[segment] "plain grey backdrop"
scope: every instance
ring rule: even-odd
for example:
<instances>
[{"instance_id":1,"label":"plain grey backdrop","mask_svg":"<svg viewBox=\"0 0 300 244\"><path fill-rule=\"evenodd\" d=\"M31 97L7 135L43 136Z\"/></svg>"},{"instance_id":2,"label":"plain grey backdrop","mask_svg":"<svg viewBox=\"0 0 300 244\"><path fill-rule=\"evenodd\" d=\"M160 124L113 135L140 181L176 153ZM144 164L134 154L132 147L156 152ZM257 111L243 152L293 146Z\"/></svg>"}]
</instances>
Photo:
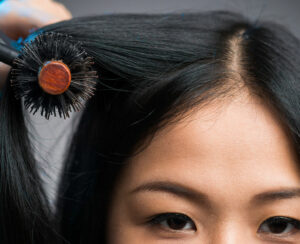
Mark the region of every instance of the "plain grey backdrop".
<instances>
[{"instance_id":1,"label":"plain grey backdrop","mask_svg":"<svg viewBox=\"0 0 300 244\"><path fill-rule=\"evenodd\" d=\"M270 20L281 23L287 27L300 38L300 0L150 0L62 0L58 0L62 3L72 12L73 17L100 14L125 13L165 13L191 11L220 10L229 10L239 12L252 19L257 20ZM71 121L76 113L73 113L70 119L51 118L49 121L38 115L30 115L30 120L33 127L32 129L33 133L32 140L36 149L36 156L40 162L43 175L51 201L55 198L56 187L61 169L61 164L66 145L70 142L68 137L72 131Z\"/></svg>"},{"instance_id":2,"label":"plain grey backdrop","mask_svg":"<svg viewBox=\"0 0 300 244\"><path fill-rule=\"evenodd\" d=\"M126 13L163 13L174 12L191 11L214 10L230 10L242 13L251 18L255 19L260 18L277 21L287 26L300 37L300 0L58 0L62 3L71 11L74 17L95 14Z\"/></svg>"}]
</instances>

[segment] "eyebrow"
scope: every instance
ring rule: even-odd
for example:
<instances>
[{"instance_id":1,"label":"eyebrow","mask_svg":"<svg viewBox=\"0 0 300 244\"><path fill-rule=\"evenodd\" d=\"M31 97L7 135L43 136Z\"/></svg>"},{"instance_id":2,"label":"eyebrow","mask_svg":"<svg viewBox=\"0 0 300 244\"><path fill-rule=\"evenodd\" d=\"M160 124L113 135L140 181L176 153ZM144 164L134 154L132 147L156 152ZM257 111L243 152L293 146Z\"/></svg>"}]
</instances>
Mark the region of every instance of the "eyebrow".
<instances>
[{"instance_id":1,"label":"eyebrow","mask_svg":"<svg viewBox=\"0 0 300 244\"><path fill-rule=\"evenodd\" d=\"M284 188L277 190L269 191L257 194L258 195L255 195L251 202L256 205L257 205L274 201L281 200L292 199L296 198L300 198L300 188L292 187L294 188Z\"/></svg>"},{"instance_id":2,"label":"eyebrow","mask_svg":"<svg viewBox=\"0 0 300 244\"><path fill-rule=\"evenodd\" d=\"M204 207L208 209L212 207L212 203L209 198L207 194L203 193L182 185L178 183L167 181L151 181L140 185L130 192L130 194L141 192L164 192L168 193L196 202ZM261 205L273 202L274 201L290 199L300 198L300 188L294 187L287 188L281 188L278 190L273 190L260 193L254 196L251 200L250 205Z\"/></svg>"}]
</instances>

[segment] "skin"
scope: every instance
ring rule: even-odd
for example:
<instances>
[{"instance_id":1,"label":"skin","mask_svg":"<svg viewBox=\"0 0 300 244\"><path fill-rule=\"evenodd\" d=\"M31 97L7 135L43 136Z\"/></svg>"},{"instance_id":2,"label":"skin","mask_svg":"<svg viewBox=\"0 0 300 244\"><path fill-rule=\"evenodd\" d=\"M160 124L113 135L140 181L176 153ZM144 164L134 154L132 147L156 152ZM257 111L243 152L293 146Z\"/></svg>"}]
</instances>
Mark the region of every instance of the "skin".
<instances>
[{"instance_id":1,"label":"skin","mask_svg":"<svg viewBox=\"0 0 300 244\"><path fill-rule=\"evenodd\" d=\"M200 244L288 244L300 244L300 230L295 225L282 222L281 229L274 233L274 224L262 223L271 217L282 216L300 220L300 195L283 195L274 199L264 200L255 196L269 191L276 192L286 189L300 188L299 160L285 128L273 110L258 99L243 93L231 100L212 103L204 108L193 111L189 118L166 127L157 134L146 149L130 159L121 174L115 187L109 213L109 219L107 225L108 244L164 244L169 243ZM148 224L151 217L163 213L179 213L187 216L191 219L182 222L182 228L174 229L171 220L162 220L152 225ZM175 188L171 186L165 186L166 182L177 184L195 192L207 195L208 199L204 200L203 196L185 195L183 189L180 194L175 194ZM151 189L135 190L140 186L150 182L163 182L160 186L153 184Z\"/></svg>"}]
</instances>

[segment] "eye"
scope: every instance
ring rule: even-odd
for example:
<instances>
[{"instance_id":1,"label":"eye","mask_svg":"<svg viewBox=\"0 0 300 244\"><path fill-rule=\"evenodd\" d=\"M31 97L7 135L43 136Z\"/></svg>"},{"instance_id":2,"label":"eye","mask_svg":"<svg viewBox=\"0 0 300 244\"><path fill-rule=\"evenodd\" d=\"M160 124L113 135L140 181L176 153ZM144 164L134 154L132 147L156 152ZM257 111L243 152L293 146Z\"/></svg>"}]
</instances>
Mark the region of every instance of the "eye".
<instances>
[{"instance_id":1,"label":"eye","mask_svg":"<svg viewBox=\"0 0 300 244\"><path fill-rule=\"evenodd\" d=\"M300 221L295 219L281 216L276 216L268 219L263 222L260 227L259 232L262 233L267 233L276 236L290 235L295 233L296 232L300 232Z\"/></svg>"},{"instance_id":2,"label":"eye","mask_svg":"<svg viewBox=\"0 0 300 244\"><path fill-rule=\"evenodd\" d=\"M196 227L193 221L187 216L183 214L177 213L164 213L155 216L148 222L152 225L163 227L165 229L172 231L179 231L196 230Z\"/></svg>"}]
</instances>

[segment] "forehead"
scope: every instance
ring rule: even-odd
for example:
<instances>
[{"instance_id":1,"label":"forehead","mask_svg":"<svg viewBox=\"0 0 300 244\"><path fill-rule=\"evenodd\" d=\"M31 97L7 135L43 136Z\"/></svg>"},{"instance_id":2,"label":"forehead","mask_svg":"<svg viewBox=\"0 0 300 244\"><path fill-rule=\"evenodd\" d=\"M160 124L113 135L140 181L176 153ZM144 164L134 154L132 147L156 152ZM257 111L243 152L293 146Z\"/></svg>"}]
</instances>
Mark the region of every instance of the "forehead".
<instances>
[{"instance_id":1,"label":"forehead","mask_svg":"<svg viewBox=\"0 0 300 244\"><path fill-rule=\"evenodd\" d=\"M242 185L250 190L261 189L267 190L276 186L293 186L300 183L300 176L298 171L297 158L291 141L288 137L285 129L271 109L257 99L252 97L240 96L230 101L211 104L198 110L194 110L189 117L160 131L145 150L131 159L125 173L130 179L129 185L135 185L144 181L156 179L177 180L193 187L200 187L219 188L230 187L234 184Z\"/></svg>"}]
</instances>

